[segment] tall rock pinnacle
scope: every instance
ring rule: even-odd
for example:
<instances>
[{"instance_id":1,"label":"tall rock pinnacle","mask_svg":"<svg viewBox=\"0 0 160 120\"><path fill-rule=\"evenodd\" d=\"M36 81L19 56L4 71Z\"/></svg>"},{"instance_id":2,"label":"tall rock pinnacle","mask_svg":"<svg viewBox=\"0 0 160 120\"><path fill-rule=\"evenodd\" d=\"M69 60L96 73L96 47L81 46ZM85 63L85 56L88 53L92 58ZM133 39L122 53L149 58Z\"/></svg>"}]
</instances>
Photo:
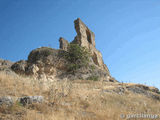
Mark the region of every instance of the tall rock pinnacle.
<instances>
[{"instance_id":1,"label":"tall rock pinnacle","mask_svg":"<svg viewBox=\"0 0 160 120\"><path fill-rule=\"evenodd\" d=\"M79 44L81 46L85 47L90 50L92 57L94 63L102 69L107 70L109 72L108 68L107 67L104 63L103 60L102 55L95 47L96 45L95 40L95 36L93 32L84 24L80 18L77 18L74 22L76 33L77 31L77 34L73 41L70 43ZM66 50L66 45L68 44L65 39L60 38L61 42L60 43L61 49ZM64 44L62 46L62 43L66 43Z\"/></svg>"}]
</instances>

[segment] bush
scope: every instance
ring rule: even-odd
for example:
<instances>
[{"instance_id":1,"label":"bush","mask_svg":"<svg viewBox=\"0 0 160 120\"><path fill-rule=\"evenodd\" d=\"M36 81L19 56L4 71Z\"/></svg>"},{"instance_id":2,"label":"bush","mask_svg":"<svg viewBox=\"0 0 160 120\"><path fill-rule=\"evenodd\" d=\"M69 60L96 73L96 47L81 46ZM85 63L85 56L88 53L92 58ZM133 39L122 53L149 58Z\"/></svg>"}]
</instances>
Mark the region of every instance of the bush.
<instances>
[{"instance_id":1,"label":"bush","mask_svg":"<svg viewBox=\"0 0 160 120\"><path fill-rule=\"evenodd\" d=\"M92 71L95 70L96 66L95 68L95 65L90 65L90 67Z\"/></svg>"},{"instance_id":2,"label":"bush","mask_svg":"<svg viewBox=\"0 0 160 120\"><path fill-rule=\"evenodd\" d=\"M89 62L89 59L90 55L88 51L85 47L82 47L77 44L69 44L68 49L67 55L65 57L66 59L69 63L67 67L69 71L72 71L73 73L78 69L82 67L87 67Z\"/></svg>"},{"instance_id":3,"label":"bush","mask_svg":"<svg viewBox=\"0 0 160 120\"><path fill-rule=\"evenodd\" d=\"M89 80L98 81L99 77L97 76L93 76L95 75L88 77L87 79Z\"/></svg>"}]
</instances>

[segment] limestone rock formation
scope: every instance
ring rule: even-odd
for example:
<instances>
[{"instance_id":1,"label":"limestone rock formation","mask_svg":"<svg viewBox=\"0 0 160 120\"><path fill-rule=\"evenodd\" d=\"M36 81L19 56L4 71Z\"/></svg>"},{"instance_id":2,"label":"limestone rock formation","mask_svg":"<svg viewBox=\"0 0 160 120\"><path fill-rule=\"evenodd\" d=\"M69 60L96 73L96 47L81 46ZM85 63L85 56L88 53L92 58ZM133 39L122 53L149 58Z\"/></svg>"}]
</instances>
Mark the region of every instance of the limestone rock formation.
<instances>
[{"instance_id":1,"label":"limestone rock formation","mask_svg":"<svg viewBox=\"0 0 160 120\"><path fill-rule=\"evenodd\" d=\"M29 104L38 103L42 103L44 101L44 97L42 96L27 96L19 98L19 102L23 105L25 106L25 105Z\"/></svg>"},{"instance_id":2,"label":"limestone rock formation","mask_svg":"<svg viewBox=\"0 0 160 120\"><path fill-rule=\"evenodd\" d=\"M25 60L21 60L17 62L11 66L12 70L13 70L17 73L23 74L25 71L25 70L27 63Z\"/></svg>"},{"instance_id":3,"label":"limestone rock formation","mask_svg":"<svg viewBox=\"0 0 160 120\"><path fill-rule=\"evenodd\" d=\"M117 81L113 78L112 78L107 67L104 63L103 60L102 55L96 48L95 39L95 35L79 18L74 21L75 27L77 34L73 41L70 43L66 40L64 38L60 37L59 41L60 45L60 49L55 49L47 47L44 47L38 48L32 51L31 52L28 57L28 60L25 61L23 60L17 62L12 65L12 70L19 74L30 75L35 76L38 78L46 79L50 78L52 79L56 77L61 79L65 78L74 79L84 79L95 78L97 77L102 78L106 81L110 81L114 82ZM69 74L67 70L68 62L64 57L67 52L68 52L68 48L69 44L78 44L79 46L87 48L90 53L91 53L89 67L87 68L83 68L76 70L78 71L74 73L74 75ZM94 70L93 68L94 65Z\"/></svg>"},{"instance_id":4,"label":"limestone rock formation","mask_svg":"<svg viewBox=\"0 0 160 120\"><path fill-rule=\"evenodd\" d=\"M11 106L13 103L13 99L9 96L3 96L5 97L0 97L0 106L3 105Z\"/></svg>"},{"instance_id":5,"label":"limestone rock formation","mask_svg":"<svg viewBox=\"0 0 160 120\"><path fill-rule=\"evenodd\" d=\"M6 60L0 59L0 72L5 72L7 74L12 75L16 75L14 71L12 71L11 67L14 63L8 60Z\"/></svg>"},{"instance_id":6,"label":"limestone rock formation","mask_svg":"<svg viewBox=\"0 0 160 120\"><path fill-rule=\"evenodd\" d=\"M13 64L11 68L12 68L12 70L19 74L34 75L38 76L42 76L43 73L47 75L53 75L57 74L58 69L59 70L63 70L65 66L66 61L62 58L64 57L59 56L60 52L63 52L60 50L58 50L46 47L40 47L42 48L38 48L32 51L31 52L28 56L28 60L27 61L21 60Z\"/></svg>"},{"instance_id":7,"label":"limestone rock formation","mask_svg":"<svg viewBox=\"0 0 160 120\"><path fill-rule=\"evenodd\" d=\"M68 45L69 44L68 41L61 37L60 38L59 40L60 44L60 49L67 51Z\"/></svg>"},{"instance_id":8,"label":"limestone rock formation","mask_svg":"<svg viewBox=\"0 0 160 120\"><path fill-rule=\"evenodd\" d=\"M95 37L94 33L90 30L89 29L80 19L79 17L78 19L74 21L75 27L76 33L77 31L77 36L75 37L74 42L75 42L81 45L82 46L84 46L88 48L89 49L90 49L90 45L93 45L91 46L95 47Z\"/></svg>"},{"instance_id":9,"label":"limestone rock formation","mask_svg":"<svg viewBox=\"0 0 160 120\"><path fill-rule=\"evenodd\" d=\"M81 18L79 18L74 21L75 27L77 34L77 35L73 41L72 42L72 43L79 44L81 46L85 47L90 50L91 54L92 54L92 58L95 64L99 66L100 68L108 71L109 72L108 68L107 67L104 63L103 61L102 54L94 47L96 46L95 41L95 36L93 32L79 19Z\"/></svg>"},{"instance_id":10,"label":"limestone rock formation","mask_svg":"<svg viewBox=\"0 0 160 120\"><path fill-rule=\"evenodd\" d=\"M18 102L25 106L25 105L29 104L40 103L44 102L44 97L42 96L32 96L18 97L6 96L2 96L4 97L0 97L0 106L7 105L7 106L11 106L17 102Z\"/></svg>"},{"instance_id":11,"label":"limestone rock formation","mask_svg":"<svg viewBox=\"0 0 160 120\"><path fill-rule=\"evenodd\" d=\"M83 47L86 47L91 53L93 62L102 69L107 71L108 73L109 71L107 67L104 63L103 61L102 54L94 47L96 46L95 41L95 36L93 32L79 19L81 18L79 18L74 21L75 29L77 33L77 35L71 43L78 44ZM68 41L61 37L59 40L60 42L60 49L67 51L68 43L69 45Z\"/></svg>"},{"instance_id":12,"label":"limestone rock formation","mask_svg":"<svg viewBox=\"0 0 160 120\"><path fill-rule=\"evenodd\" d=\"M6 60L0 59L0 71L3 70L9 69L13 64L13 62Z\"/></svg>"}]
</instances>

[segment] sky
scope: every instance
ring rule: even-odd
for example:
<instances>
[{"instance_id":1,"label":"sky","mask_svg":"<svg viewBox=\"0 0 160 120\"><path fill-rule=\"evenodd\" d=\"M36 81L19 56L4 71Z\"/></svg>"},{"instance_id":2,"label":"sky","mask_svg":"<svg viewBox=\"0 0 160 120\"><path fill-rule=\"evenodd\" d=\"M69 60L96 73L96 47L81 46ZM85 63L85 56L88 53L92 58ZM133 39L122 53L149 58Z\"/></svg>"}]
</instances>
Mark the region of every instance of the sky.
<instances>
[{"instance_id":1,"label":"sky","mask_svg":"<svg viewBox=\"0 0 160 120\"><path fill-rule=\"evenodd\" d=\"M0 0L0 58L13 61L18 61L22 59L26 60L30 51L39 47L43 46L47 46L58 49L59 47L59 37L63 37L70 42L73 40L76 34L73 21L79 17L95 34L96 48L101 51L103 56L104 62L108 67L110 71L111 75L121 82L134 83L138 83L158 87L160 90L160 13L159 15L160 7L160 0Z\"/></svg>"}]
</instances>

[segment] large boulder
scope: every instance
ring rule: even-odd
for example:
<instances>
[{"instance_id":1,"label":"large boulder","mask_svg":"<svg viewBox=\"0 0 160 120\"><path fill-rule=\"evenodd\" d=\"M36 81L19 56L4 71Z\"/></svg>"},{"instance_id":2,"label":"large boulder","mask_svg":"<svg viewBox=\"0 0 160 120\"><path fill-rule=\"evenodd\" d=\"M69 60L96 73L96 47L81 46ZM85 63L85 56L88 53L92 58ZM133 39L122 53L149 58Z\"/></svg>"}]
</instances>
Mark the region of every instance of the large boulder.
<instances>
[{"instance_id":1,"label":"large boulder","mask_svg":"<svg viewBox=\"0 0 160 120\"><path fill-rule=\"evenodd\" d=\"M66 61L63 57L62 55L61 57L62 53L62 52L66 52L62 50L58 50L51 48L46 47L43 47L36 49L32 51L31 52L28 57L28 61L27 61L30 67L33 63L34 64L39 68L31 67L37 70L34 70L40 72L38 73L43 73L43 72L47 74L50 74L55 72L55 69L60 70L64 70L65 68Z\"/></svg>"},{"instance_id":2,"label":"large boulder","mask_svg":"<svg viewBox=\"0 0 160 120\"><path fill-rule=\"evenodd\" d=\"M27 61L23 60L21 60L15 63L11 66L11 69L17 73L21 74L25 74L26 69L27 65Z\"/></svg>"}]
</instances>

